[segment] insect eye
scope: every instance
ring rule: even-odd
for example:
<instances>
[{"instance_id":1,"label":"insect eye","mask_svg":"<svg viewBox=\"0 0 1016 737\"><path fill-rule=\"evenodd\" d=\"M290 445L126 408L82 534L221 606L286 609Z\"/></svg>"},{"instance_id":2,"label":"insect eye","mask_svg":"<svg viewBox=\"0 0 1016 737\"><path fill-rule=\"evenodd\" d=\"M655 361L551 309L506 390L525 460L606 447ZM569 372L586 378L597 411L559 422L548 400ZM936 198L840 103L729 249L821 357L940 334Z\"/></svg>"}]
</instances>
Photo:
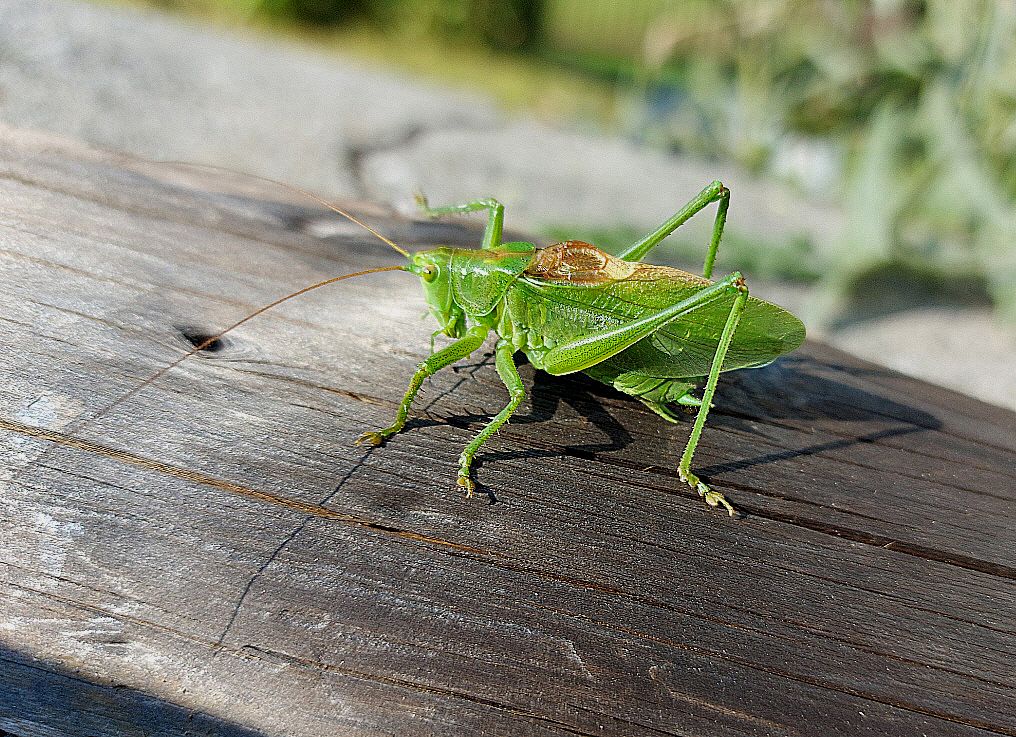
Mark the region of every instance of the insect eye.
<instances>
[{"instance_id":1,"label":"insect eye","mask_svg":"<svg viewBox=\"0 0 1016 737\"><path fill-rule=\"evenodd\" d=\"M422 268L421 273L422 276L425 281L429 282L433 281L437 274L437 268L429 263Z\"/></svg>"}]
</instances>

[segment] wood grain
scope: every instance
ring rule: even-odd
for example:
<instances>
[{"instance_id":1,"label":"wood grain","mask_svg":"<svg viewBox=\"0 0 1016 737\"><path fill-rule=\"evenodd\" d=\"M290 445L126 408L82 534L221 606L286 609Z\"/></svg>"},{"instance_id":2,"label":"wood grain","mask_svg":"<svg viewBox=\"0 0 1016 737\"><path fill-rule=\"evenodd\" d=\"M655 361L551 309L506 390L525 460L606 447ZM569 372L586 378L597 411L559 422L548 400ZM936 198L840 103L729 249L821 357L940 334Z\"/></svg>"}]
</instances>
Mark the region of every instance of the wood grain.
<instances>
[{"instance_id":1,"label":"wood grain","mask_svg":"<svg viewBox=\"0 0 1016 737\"><path fill-rule=\"evenodd\" d=\"M506 400L488 353L436 376L423 388L410 429L379 450L352 447L359 432L386 424L430 338L419 290L408 275L387 273L345 282L269 312L104 415L103 408L204 336L286 292L338 273L397 262L397 254L325 212L271 186L132 161L41 135L0 128L0 407L0 730L16 735L1016 735L1016 527L1016 415L813 344L767 368L725 375L696 459L699 472L749 515L739 522L709 509L676 478L676 462L691 424L669 427L641 405L582 378L556 379L522 368L530 394L518 417L487 445L477 464L478 480L496 502L463 498L454 488L455 460L465 442ZM372 205L352 206L400 244L474 243L479 231L461 224L408 222Z\"/></svg>"}]
</instances>

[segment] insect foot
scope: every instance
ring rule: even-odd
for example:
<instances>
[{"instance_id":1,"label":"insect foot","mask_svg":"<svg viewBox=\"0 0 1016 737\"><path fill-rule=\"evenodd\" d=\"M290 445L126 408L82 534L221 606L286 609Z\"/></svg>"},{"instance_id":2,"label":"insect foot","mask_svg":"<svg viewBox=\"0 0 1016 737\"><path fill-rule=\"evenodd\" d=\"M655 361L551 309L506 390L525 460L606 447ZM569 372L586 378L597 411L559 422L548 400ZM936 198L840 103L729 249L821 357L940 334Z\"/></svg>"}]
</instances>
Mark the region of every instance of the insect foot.
<instances>
[{"instance_id":1,"label":"insect foot","mask_svg":"<svg viewBox=\"0 0 1016 737\"><path fill-rule=\"evenodd\" d=\"M742 516L725 497L722 493L712 490L696 476L692 473L685 473L681 470L679 474L682 481L693 487L706 502L710 506L715 508L722 505L727 511L730 517L739 518Z\"/></svg>"},{"instance_id":2,"label":"insect foot","mask_svg":"<svg viewBox=\"0 0 1016 737\"><path fill-rule=\"evenodd\" d=\"M457 478L457 484L460 486L465 488L466 492L466 498L472 498L475 490L475 483L468 475L468 471L464 475L461 471Z\"/></svg>"},{"instance_id":3,"label":"insect foot","mask_svg":"<svg viewBox=\"0 0 1016 737\"><path fill-rule=\"evenodd\" d=\"M387 436L383 431L368 431L360 435L354 442L355 445L361 445L367 443L375 447L383 444Z\"/></svg>"},{"instance_id":4,"label":"insect foot","mask_svg":"<svg viewBox=\"0 0 1016 737\"><path fill-rule=\"evenodd\" d=\"M466 489L466 497L470 498L474 495L475 487L475 483L471 477L471 470L472 456L467 450L460 455L459 462L459 468L457 480L457 484Z\"/></svg>"}]
</instances>

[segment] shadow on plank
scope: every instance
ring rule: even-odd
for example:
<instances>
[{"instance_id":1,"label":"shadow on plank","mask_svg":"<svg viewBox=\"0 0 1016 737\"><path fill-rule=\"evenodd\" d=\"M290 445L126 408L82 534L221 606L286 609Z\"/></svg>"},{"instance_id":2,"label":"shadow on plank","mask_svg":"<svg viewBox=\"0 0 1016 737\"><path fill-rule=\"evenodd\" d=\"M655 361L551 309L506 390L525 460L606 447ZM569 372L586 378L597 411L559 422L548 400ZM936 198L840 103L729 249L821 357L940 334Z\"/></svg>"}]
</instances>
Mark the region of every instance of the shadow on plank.
<instances>
[{"instance_id":1,"label":"shadow on plank","mask_svg":"<svg viewBox=\"0 0 1016 737\"><path fill-rule=\"evenodd\" d=\"M167 701L124 685L97 683L58 664L34 659L8 648L0 648L0 734L48 734L129 737L147 735L202 737L262 737L262 733Z\"/></svg>"}]
</instances>

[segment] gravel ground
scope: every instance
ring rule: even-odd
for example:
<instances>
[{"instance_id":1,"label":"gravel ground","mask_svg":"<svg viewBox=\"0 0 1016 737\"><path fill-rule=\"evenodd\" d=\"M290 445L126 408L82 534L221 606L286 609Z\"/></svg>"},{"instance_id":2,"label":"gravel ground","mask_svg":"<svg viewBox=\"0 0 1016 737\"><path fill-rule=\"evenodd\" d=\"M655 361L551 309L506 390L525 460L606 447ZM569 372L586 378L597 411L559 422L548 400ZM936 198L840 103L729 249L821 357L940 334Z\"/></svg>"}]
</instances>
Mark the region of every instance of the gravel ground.
<instances>
[{"instance_id":1,"label":"gravel ground","mask_svg":"<svg viewBox=\"0 0 1016 737\"><path fill-rule=\"evenodd\" d=\"M414 190L424 190L436 204L494 194L507 204L511 228L537 231L548 224L627 225L650 229L711 180L719 177L733 190L729 232L764 243L805 236L821 249L833 249L846 225L836 204L803 199L788 187L758 179L735 167L662 154L615 138L553 128L531 120L508 118L487 99L419 82L292 46L217 33L154 13L57 0L0 0L0 122L70 135L91 144L153 158L215 164L277 178L333 196L368 197L406 207ZM1016 328L999 324L985 311L941 308L904 311L825 332L809 321L811 333L854 354L1016 410ZM801 312L808 323L817 296L808 288L751 281L754 291ZM709 218L701 218L697 232L705 235Z\"/></svg>"}]
</instances>

